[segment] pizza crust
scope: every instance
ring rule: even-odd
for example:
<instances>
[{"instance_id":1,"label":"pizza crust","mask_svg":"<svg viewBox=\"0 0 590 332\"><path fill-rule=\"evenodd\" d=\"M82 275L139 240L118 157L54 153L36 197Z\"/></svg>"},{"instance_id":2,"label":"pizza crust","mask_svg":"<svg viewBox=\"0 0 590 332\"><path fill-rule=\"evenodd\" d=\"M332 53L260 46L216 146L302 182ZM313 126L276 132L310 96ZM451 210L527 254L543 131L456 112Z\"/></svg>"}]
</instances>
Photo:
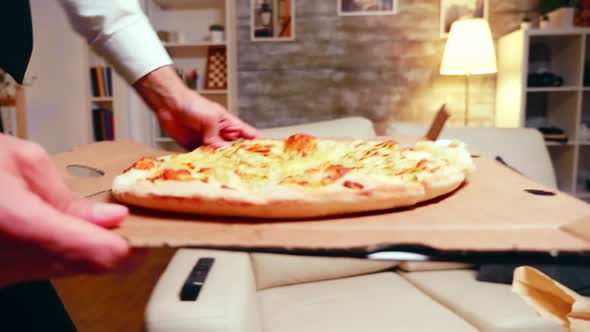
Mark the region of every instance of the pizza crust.
<instances>
[{"instance_id":1,"label":"pizza crust","mask_svg":"<svg viewBox=\"0 0 590 332\"><path fill-rule=\"evenodd\" d=\"M327 191L319 192L314 192L310 190L302 197L291 199L271 199L255 202L244 200L216 198L202 196L196 197L181 197L152 195L140 196L129 193L113 193L114 197L119 201L142 207L164 211L200 214L212 216L276 219L316 218L321 217L383 210L411 206L423 201L425 197L424 187L416 184L411 186L405 185L376 187L368 190L331 192Z\"/></svg>"}]
</instances>

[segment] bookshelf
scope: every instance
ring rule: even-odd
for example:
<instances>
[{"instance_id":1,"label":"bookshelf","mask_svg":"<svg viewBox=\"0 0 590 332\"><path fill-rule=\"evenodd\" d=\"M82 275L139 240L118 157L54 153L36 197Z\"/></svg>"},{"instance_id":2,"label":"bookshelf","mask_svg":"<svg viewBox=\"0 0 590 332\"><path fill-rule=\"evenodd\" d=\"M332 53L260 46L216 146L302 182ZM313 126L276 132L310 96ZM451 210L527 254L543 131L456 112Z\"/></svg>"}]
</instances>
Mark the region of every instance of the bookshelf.
<instances>
[{"instance_id":1,"label":"bookshelf","mask_svg":"<svg viewBox=\"0 0 590 332\"><path fill-rule=\"evenodd\" d=\"M582 123L590 124L590 29L578 28L571 29L517 30L498 39L498 70L495 124L500 127L558 127L567 135L567 142L546 142L556 173L559 189L590 202L590 138L583 135ZM529 72L537 72L542 67L563 78L563 85L554 87L530 87L528 81Z\"/></svg>"},{"instance_id":2,"label":"bookshelf","mask_svg":"<svg viewBox=\"0 0 590 332\"><path fill-rule=\"evenodd\" d=\"M88 82L87 114L88 132L88 142L94 142L105 140L128 139L128 96L131 90L127 83L103 58L98 55L90 48L88 48L88 57L86 75L86 82Z\"/></svg>"},{"instance_id":3,"label":"bookshelf","mask_svg":"<svg viewBox=\"0 0 590 332\"><path fill-rule=\"evenodd\" d=\"M204 97L220 104L227 108L232 113L237 114L237 60L235 36L236 1L230 0L144 0L143 4L145 12L155 30L169 37L164 39L162 43L171 57L176 67L183 76L196 69L198 76L194 90ZM225 48L227 80L227 88L218 90L205 89L205 82L208 50L213 47L221 47ZM150 142L154 147L172 150L181 149L159 127L156 117L151 113L150 118ZM209 27L215 24L224 26L224 38L220 41L214 41L210 38ZM172 33L174 38L167 35Z\"/></svg>"}]
</instances>

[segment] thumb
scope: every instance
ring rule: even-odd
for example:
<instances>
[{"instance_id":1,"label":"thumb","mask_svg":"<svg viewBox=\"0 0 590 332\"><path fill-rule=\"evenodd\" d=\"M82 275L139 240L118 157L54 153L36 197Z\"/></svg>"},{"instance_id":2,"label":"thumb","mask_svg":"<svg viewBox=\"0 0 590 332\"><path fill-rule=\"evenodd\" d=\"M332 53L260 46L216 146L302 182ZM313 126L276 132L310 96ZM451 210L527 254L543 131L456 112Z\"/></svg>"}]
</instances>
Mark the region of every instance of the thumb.
<instances>
[{"instance_id":1,"label":"thumb","mask_svg":"<svg viewBox=\"0 0 590 332\"><path fill-rule=\"evenodd\" d=\"M127 216L129 212L127 207L116 204L97 202L82 198L74 198L61 209L66 214L80 218L106 228L114 228Z\"/></svg>"}]
</instances>

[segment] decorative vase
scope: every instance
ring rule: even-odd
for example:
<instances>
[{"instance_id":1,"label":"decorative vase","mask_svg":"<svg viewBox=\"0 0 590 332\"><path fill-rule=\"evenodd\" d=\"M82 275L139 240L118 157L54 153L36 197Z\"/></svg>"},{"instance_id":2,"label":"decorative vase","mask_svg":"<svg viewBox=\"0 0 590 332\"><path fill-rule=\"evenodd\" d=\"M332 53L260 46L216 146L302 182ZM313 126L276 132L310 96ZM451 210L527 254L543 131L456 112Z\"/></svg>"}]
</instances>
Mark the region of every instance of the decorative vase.
<instances>
[{"instance_id":1,"label":"decorative vase","mask_svg":"<svg viewBox=\"0 0 590 332\"><path fill-rule=\"evenodd\" d=\"M270 25L272 17L272 9L271 9L269 4L265 3L263 5L262 3L261 11L260 15L261 15L262 24L266 26Z\"/></svg>"},{"instance_id":2,"label":"decorative vase","mask_svg":"<svg viewBox=\"0 0 590 332\"><path fill-rule=\"evenodd\" d=\"M210 28L210 38L212 43L220 44L224 42L224 30L223 26L219 25L212 25Z\"/></svg>"},{"instance_id":3,"label":"decorative vase","mask_svg":"<svg viewBox=\"0 0 590 332\"><path fill-rule=\"evenodd\" d=\"M223 43L224 37L224 32L222 31L212 31L211 34L211 39L213 43Z\"/></svg>"}]
</instances>

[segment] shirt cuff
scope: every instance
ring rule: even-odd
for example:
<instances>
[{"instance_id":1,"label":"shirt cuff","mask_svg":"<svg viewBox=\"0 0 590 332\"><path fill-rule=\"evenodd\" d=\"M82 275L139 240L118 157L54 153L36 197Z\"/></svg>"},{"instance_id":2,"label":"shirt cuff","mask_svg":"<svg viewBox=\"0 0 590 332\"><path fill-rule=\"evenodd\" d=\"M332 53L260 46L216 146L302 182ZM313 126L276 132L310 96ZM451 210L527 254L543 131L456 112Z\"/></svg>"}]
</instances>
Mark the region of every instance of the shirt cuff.
<instances>
[{"instance_id":1,"label":"shirt cuff","mask_svg":"<svg viewBox=\"0 0 590 332\"><path fill-rule=\"evenodd\" d=\"M133 84L142 77L154 70L163 66L172 64L172 61L152 27L146 18L141 18L133 23L117 31L107 39L94 44L93 48L115 67L117 71L129 84Z\"/></svg>"}]
</instances>

